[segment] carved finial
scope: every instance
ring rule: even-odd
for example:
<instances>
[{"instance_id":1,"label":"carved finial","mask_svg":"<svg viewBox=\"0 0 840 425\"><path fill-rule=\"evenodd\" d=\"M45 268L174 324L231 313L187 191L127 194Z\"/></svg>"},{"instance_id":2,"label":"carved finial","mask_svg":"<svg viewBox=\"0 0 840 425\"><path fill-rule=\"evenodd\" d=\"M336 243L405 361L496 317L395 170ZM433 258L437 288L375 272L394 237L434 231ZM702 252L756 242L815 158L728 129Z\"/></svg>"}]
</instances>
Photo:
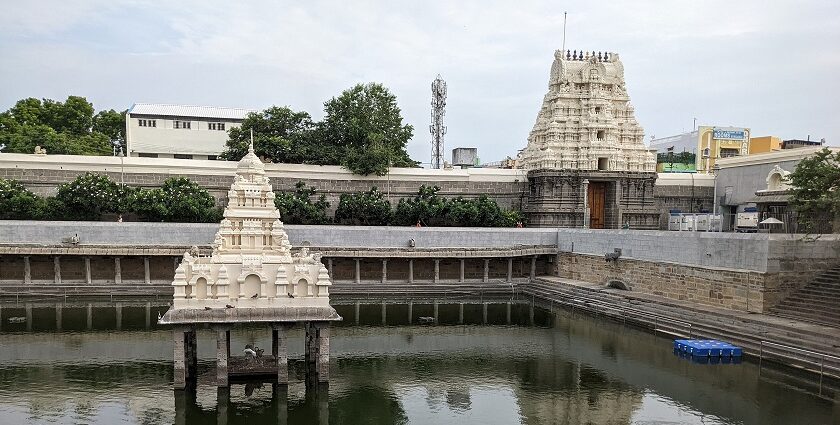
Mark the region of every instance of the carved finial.
<instances>
[{"instance_id":1,"label":"carved finial","mask_svg":"<svg viewBox=\"0 0 840 425\"><path fill-rule=\"evenodd\" d=\"M566 55L566 59L569 60L571 59L571 55L570 50L567 50Z\"/></svg>"},{"instance_id":2,"label":"carved finial","mask_svg":"<svg viewBox=\"0 0 840 425\"><path fill-rule=\"evenodd\" d=\"M598 55L598 61L601 62L603 61L602 51L601 53L599 50Z\"/></svg>"},{"instance_id":3,"label":"carved finial","mask_svg":"<svg viewBox=\"0 0 840 425\"><path fill-rule=\"evenodd\" d=\"M577 60L577 50L574 50L573 57L574 60Z\"/></svg>"},{"instance_id":4,"label":"carved finial","mask_svg":"<svg viewBox=\"0 0 840 425\"><path fill-rule=\"evenodd\" d=\"M604 52L604 62L608 62L609 61L608 58L608 52Z\"/></svg>"},{"instance_id":5,"label":"carved finial","mask_svg":"<svg viewBox=\"0 0 840 425\"><path fill-rule=\"evenodd\" d=\"M253 136L253 129L250 129L250 138L249 149L249 153L254 153Z\"/></svg>"}]
</instances>

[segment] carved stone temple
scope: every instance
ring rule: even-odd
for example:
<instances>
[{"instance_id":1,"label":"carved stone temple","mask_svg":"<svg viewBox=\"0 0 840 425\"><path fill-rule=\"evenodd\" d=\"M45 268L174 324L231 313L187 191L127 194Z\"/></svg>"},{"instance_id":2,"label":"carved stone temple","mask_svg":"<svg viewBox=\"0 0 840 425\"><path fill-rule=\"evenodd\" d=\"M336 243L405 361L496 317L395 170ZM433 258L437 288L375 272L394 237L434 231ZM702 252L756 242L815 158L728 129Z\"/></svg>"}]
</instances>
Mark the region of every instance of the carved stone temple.
<instances>
[{"instance_id":1,"label":"carved stone temple","mask_svg":"<svg viewBox=\"0 0 840 425\"><path fill-rule=\"evenodd\" d=\"M659 224L659 212L654 206L655 157L643 143L644 131L635 118L625 84L623 64L616 53L575 51L555 51L546 94L525 148L520 155L522 166L528 169L529 192L526 210L531 225L542 227L570 227L656 229Z\"/></svg>"},{"instance_id":2,"label":"carved stone temple","mask_svg":"<svg viewBox=\"0 0 840 425\"><path fill-rule=\"evenodd\" d=\"M174 326L174 380L176 389L182 389L196 377L196 328L209 325L217 339L217 365L216 380L219 387L227 387L231 376L276 375L276 383L283 384L288 382L286 333L290 327L302 322L305 330L305 358L318 382L327 382L329 378L329 323L342 319L330 305L329 294L331 279L319 256L310 254L306 248L293 252L278 211L274 205L274 195L263 165L250 146L248 154L238 163L235 180L228 193L229 202L214 240L211 256L201 256L196 248L185 254L175 273L173 305L158 322ZM233 328L244 324L261 324L272 329L271 353L245 352L244 347L231 348L230 333Z\"/></svg>"}]
</instances>

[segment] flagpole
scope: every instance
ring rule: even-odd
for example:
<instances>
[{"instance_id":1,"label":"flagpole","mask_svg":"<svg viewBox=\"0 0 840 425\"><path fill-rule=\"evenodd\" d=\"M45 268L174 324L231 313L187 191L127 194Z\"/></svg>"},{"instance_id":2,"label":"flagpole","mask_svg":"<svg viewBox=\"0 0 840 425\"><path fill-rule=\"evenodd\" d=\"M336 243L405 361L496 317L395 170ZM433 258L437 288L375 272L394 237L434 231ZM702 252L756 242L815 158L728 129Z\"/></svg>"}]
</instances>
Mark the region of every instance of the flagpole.
<instances>
[{"instance_id":1,"label":"flagpole","mask_svg":"<svg viewBox=\"0 0 840 425\"><path fill-rule=\"evenodd\" d=\"M564 11L564 17L563 34L562 47L561 52L565 52L565 48L566 30L567 12Z\"/></svg>"}]
</instances>

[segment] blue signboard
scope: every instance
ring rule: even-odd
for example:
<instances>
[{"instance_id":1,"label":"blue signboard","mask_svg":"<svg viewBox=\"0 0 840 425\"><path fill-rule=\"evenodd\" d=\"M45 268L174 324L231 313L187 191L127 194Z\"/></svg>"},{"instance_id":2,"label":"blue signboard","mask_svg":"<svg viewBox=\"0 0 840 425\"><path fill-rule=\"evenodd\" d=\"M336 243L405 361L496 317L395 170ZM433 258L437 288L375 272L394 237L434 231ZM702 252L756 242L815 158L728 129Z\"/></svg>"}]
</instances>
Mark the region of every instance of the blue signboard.
<instances>
[{"instance_id":1,"label":"blue signboard","mask_svg":"<svg viewBox=\"0 0 840 425\"><path fill-rule=\"evenodd\" d=\"M713 138L716 139L742 140L746 139L745 138L745 130L731 130L713 129Z\"/></svg>"}]
</instances>

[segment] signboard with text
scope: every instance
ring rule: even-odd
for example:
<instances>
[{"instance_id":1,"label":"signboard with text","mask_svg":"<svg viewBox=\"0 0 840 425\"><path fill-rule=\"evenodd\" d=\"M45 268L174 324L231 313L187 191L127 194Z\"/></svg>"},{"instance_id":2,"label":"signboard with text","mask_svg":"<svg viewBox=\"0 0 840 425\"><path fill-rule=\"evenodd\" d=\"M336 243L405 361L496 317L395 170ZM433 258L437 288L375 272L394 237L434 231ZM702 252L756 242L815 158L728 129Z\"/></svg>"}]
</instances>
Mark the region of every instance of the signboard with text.
<instances>
[{"instance_id":1,"label":"signboard with text","mask_svg":"<svg viewBox=\"0 0 840 425\"><path fill-rule=\"evenodd\" d=\"M716 139L742 140L744 140L746 136L745 130L733 130L713 129L713 138Z\"/></svg>"}]
</instances>

